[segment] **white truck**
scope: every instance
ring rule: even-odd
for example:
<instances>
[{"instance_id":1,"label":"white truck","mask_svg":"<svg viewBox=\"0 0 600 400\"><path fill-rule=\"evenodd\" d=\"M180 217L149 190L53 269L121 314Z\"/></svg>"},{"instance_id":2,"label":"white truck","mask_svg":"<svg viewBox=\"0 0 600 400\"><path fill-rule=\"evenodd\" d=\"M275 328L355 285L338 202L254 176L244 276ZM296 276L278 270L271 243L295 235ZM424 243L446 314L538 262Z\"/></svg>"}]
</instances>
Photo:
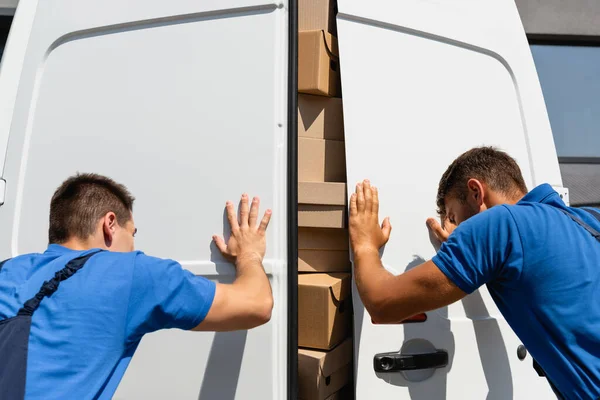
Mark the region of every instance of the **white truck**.
<instances>
[{"instance_id":1,"label":"white truck","mask_svg":"<svg viewBox=\"0 0 600 400\"><path fill-rule=\"evenodd\" d=\"M150 0L20 0L0 70L0 257L5 258L45 249L49 198L62 179L78 171L94 171L127 184L138 199L135 214L140 231L136 246L152 255L177 259L192 272L223 282L231 281L234 271L210 244L211 235L224 230L223 202L249 190L274 210L265 265L276 299L271 323L249 332L224 333L158 332L144 338L114 398L119 399L296 399L297 379L296 70L296 0L267 1L251 0L158 1ZM383 258L385 266L398 274L435 254L424 221L435 213L435 190L444 168L461 152L479 144L496 145L517 158L529 188L546 181L560 189L562 181L541 89L517 9L513 1L338 0L338 34L344 104L348 183L369 177L381 190L382 215L389 215L395 228ZM550 386L532 370L530 355L522 362L516 355L520 343L498 311L484 287L461 302L427 314L426 322L385 326L372 325L355 292L355 391L357 399L503 399L552 398ZM379 372L373 357L382 353L425 354L439 350L448 352L449 365L413 371Z\"/></svg>"}]
</instances>

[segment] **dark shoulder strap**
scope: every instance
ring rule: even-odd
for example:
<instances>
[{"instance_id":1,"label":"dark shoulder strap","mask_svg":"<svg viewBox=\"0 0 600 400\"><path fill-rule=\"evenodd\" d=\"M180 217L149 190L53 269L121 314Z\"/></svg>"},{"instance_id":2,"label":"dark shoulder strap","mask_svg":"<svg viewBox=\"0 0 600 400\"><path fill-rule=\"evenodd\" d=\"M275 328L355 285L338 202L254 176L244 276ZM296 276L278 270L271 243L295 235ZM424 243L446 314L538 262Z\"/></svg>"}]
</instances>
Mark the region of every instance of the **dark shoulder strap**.
<instances>
[{"instance_id":1,"label":"dark shoulder strap","mask_svg":"<svg viewBox=\"0 0 600 400\"><path fill-rule=\"evenodd\" d=\"M598 210L591 208L582 208L589 213L600 222L600 213Z\"/></svg>"},{"instance_id":2,"label":"dark shoulder strap","mask_svg":"<svg viewBox=\"0 0 600 400\"><path fill-rule=\"evenodd\" d=\"M597 240L600 242L600 232L599 232L587 224L579 218L571 213L561 208L556 208L559 210L585 229ZM597 215L593 214L596 218L600 217L600 215L596 216ZM589 208L587 211L590 212Z\"/></svg>"},{"instance_id":3,"label":"dark shoulder strap","mask_svg":"<svg viewBox=\"0 0 600 400\"><path fill-rule=\"evenodd\" d=\"M10 260L10 258L5 260L1 262L0 263L0 270L1 272L2 268L6 262Z\"/></svg>"},{"instance_id":4,"label":"dark shoulder strap","mask_svg":"<svg viewBox=\"0 0 600 400\"><path fill-rule=\"evenodd\" d=\"M66 280L75 274L78 270L82 268L91 257L102 250L98 250L78 257L68 262L64 268L56 272L52 279L44 282L37 294L32 298L25 302L24 306L19 310L17 315L22 315L31 316L39 306L43 298L51 296L57 290L60 283L61 282Z\"/></svg>"}]
</instances>

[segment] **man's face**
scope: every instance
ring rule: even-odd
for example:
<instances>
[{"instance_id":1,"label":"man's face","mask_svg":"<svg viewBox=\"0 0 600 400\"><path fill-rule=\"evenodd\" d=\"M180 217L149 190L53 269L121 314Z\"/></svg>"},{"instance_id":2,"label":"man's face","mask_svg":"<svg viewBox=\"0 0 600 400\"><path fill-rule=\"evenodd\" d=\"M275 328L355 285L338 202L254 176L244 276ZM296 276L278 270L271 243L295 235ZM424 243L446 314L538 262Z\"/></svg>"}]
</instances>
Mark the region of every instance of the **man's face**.
<instances>
[{"instance_id":1,"label":"man's face","mask_svg":"<svg viewBox=\"0 0 600 400\"><path fill-rule=\"evenodd\" d=\"M445 199L446 217L450 223L457 226L471 217L477 214L482 211L480 207L467 199L466 201L462 201L455 196L450 195Z\"/></svg>"},{"instance_id":2,"label":"man's face","mask_svg":"<svg viewBox=\"0 0 600 400\"><path fill-rule=\"evenodd\" d=\"M134 251L134 238L138 228L135 228L135 224L132 215L132 218L123 226L117 225L113 236L112 243L110 250L117 252L129 252Z\"/></svg>"}]
</instances>

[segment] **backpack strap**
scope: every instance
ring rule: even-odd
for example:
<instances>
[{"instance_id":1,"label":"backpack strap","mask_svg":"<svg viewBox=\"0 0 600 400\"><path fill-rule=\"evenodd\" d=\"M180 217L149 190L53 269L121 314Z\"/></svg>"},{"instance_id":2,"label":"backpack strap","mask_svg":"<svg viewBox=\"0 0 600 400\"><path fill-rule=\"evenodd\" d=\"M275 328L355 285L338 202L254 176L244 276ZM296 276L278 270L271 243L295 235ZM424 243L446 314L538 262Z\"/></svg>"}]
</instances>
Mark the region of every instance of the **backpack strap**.
<instances>
[{"instance_id":1,"label":"backpack strap","mask_svg":"<svg viewBox=\"0 0 600 400\"><path fill-rule=\"evenodd\" d=\"M596 240L600 242L600 232L599 232L580 219L580 218L565 210L561 208L555 208L562 212L575 222L581 226L589 232ZM586 211L593 215L600 223L600 214L594 210L586 209Z\"/></svg>"},{"instance_id":2,"label":"backpack strap","mask_svg":"<svg viewBox=\"0 0 600 400\"><path fill-rule=\"evenodd\" d=\"M600 213L598 210L591 208L586 208L582 208L589 213L600 222Z\"/></svg>"},{"instance_id":3,"label":"backpack strap","mask_svg":"<svg viewBox=\"0 0 600 400\"><path fill-rule=\"evenodd\" d=\"M24 306L18 311L17 315L32 316L39 306L44 297L48 297L55 293L60 283L61 282L66 280L75 274L78 270L82 268L89 259L94 255L103 250L98 250L93 252L80 256L68 262L64 268L56 272L52 279L44 282L37 294L32 298L25 302Z\"/></svg>"}]
</instances>

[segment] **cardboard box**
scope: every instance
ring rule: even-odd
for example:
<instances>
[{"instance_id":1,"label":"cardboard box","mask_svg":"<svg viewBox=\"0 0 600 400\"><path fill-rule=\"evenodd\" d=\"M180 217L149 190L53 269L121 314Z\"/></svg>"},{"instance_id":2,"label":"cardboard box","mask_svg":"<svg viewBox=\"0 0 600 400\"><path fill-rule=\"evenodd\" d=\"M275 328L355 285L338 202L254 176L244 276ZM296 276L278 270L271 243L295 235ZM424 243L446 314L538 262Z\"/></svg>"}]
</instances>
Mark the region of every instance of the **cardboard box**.
<instances>
[{"instance_id":1,"label":"cardboard box","mask_svg":"<svg viewBox=\"0 0 600 400\"><path fill-rule=\"evenodd\" d=\"M299 228L298 233L298 249L303 250L339 250L349 252L349 234L347 229L330 229L308 228Z\"/></svg>"},{"instance_id":2,"label":"cardboard box","mask_svg":"<svg viewBox=\"0 0 600 400\"><path fill-rule=\"evenodd\" d=\"M337 0L299 0L298 5L298 19L299 31L323 30L336 36L336 24L337 4Z\"/></svg>"},{"instance_id":3,"label":"cardboard box","mask_svg":"<svg viewBox=\"0 0 600 400\"><path fill-rule=\"evenodd\" d=\"M348 339L330 352L326 352L302 349L298 349L298 383L299 389L298 398L305 400L334 400L343 399L339 395L341 389L345 387L352 380L353 370L353 348L352 339Z\"/></svg>"},{"instance_id":4,"label":"cardboard box","mask_svg":"<svg viewBox=\"0 0 600 400\"><path fill-rule=\"evenodd\" d=\"M339 54L338 50L337 39L329 33L321 30L300 32L298 38L298 92L303 93L333 97L340 97L341 93L341 84L339 70Z\"/></svg>"},{"instance_id":5,"label":"cardboard box","mask_svg":"<svg viewBox=\"0 0 600 400\"><path fill-rule=\"evenodd\" d=\"M307 250L306 250L298 250L298 272L351 272L351 263L348 251Z\"/></svg>"},{"instance_id":6,"label":"cardboard box","mask_svg":"<svg viewBox=\"0 0 600 400\"><path fill-rule=\"evenodd\" d=\"M299 228L298 241L298 272L351 272L351 267L349 252L349 242L348 231L343 229Z\"/></svg>"},{"instance_id":7,"label":"cardboard box","mask_svg":"<svg viewBox=\"0 0 600 400\"><path fill-rule=\"evenodd\" d=\"M344 206L347 204L346 197L347 196L345 183L331 182L299 182L298 187L298 204L305 204L328 205L337 205Z\"/></svg>"},{"instance_id":8,"label":"cardboard box","mask_svg":"<svg viewBox=\"0 0 600 400\"><path fill-rule=\"evenodd\" d=\"M298 204L298 227L331 228L346 228L346 217L347 211L345 206L312 205Z\"/></svg>"},{"instance_id":9,"label":"cardboard box","mask_svg":"<svg viewBox=\"0 0 600 400\"><path fill-rule=\"evenodd\" d=\"M351 284L351 275L344 273L334 273L328 274L321 273L317 274L299 274L298 279L298 346L324 350L331 349L350 336L352 325Z\"/></svg>"},{"instance_id":10,"label":"cardboard box","mask_svg":"<svg viewBox=\"0 0 600 400\"><path fill-rule=\"evenodd\" d=\"M307 138L298 138L298 176L300 182L346 182L346 177L345 147L344 142L338 141Z\"/></svg>"},{"instance_id":11,"label":"cardboard box","mask_svg":"<svg viewBox=\"0 0 600 400\"><path fill-rule=\"evenodd\" d=\"M337 140L344 141L343 107L342 100L343 99L303 94L298 94L298 136L319 139Z\"/></svg>"}]
</instances>

